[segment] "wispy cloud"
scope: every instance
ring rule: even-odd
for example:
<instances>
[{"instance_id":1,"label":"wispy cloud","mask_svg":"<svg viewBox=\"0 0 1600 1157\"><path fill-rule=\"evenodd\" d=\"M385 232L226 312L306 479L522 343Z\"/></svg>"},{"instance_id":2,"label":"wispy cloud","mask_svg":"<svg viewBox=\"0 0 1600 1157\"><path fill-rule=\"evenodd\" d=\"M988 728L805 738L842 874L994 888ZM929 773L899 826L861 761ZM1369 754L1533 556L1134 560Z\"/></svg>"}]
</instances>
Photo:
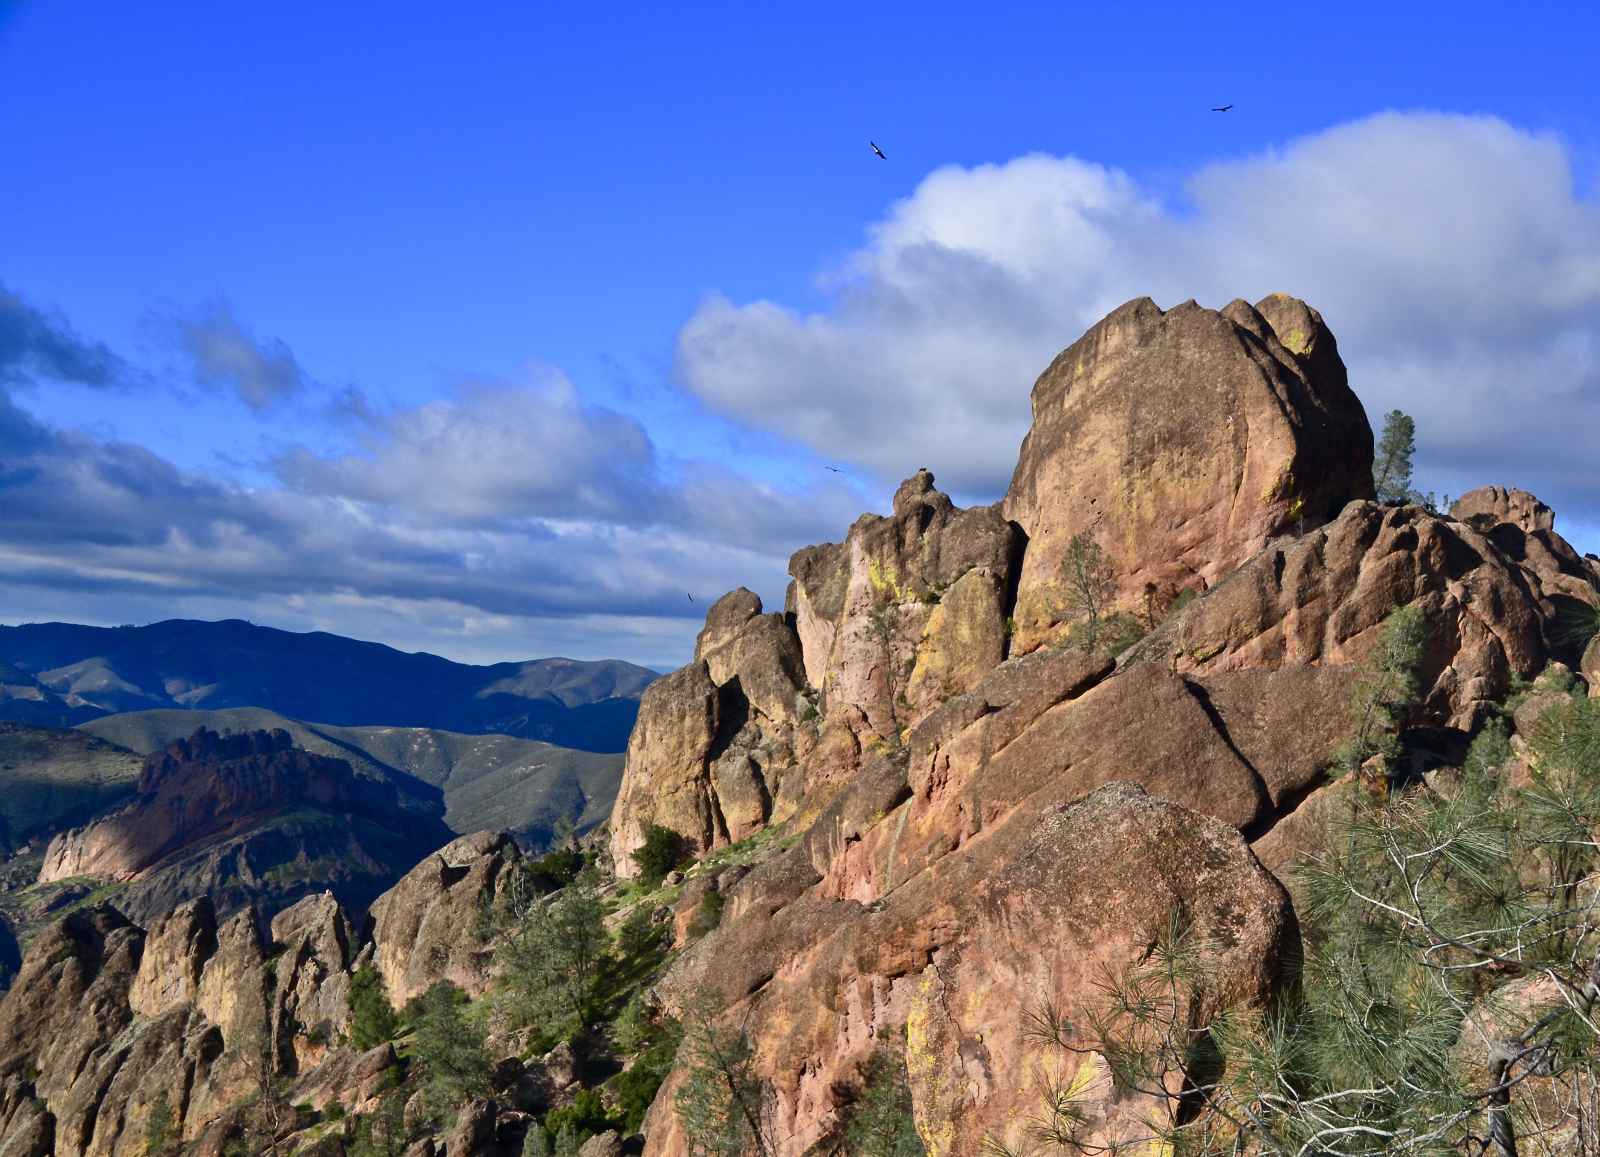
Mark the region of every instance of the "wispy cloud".
<instances>
[{"instance_id":1,"label":"wispy cloud","mask_svg":"<svg viewBox=\"0 0 1600 1157\"><path fill-rule=\"evenodd\" d=\"M197 383L213 391L233 393L254 410L263 411L308 389L312 382L287 344L276 338L257 338L235 316L227 302L214 302L195 316L173 320L179 347L187 359Z\"/></svg>"}]
</instances>

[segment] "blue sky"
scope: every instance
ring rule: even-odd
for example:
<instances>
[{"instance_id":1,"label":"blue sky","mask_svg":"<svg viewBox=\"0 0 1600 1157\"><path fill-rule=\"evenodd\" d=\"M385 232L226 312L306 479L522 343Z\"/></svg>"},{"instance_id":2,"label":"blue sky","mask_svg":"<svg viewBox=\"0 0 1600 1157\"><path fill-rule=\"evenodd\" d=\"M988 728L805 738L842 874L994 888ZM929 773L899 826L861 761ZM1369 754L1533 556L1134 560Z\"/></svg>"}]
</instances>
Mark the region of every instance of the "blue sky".
<instances>
[{"instance_id":1,"label":"blue sky","mask_svg":"<svg viewBox=\"0 0 1600 1157\"><path fill-rule=\"evenodd\" d=\"M993 501L1010 475L1033 375L1108 307L1145 292L1164 305L1291 291L1324 310L1372 416L1398 404L1419 418L1419 482L1450 493L1491 481L1535 489L1581 548L1600 551L1600 350L1600 120L1588 81L1600 17L1586 7L1352 6L1251 11L1204 5L689 5L65 5L0 2L0 356L0 498L0 618L113 622L234 615L295 629L324 628L477 661L562 653L674 666L686 659L703 602L742 582L777 604L790 550L840 535L861 509L883 509L897 479L926 464L961 501Z\"/></svg>"}]
</instances>

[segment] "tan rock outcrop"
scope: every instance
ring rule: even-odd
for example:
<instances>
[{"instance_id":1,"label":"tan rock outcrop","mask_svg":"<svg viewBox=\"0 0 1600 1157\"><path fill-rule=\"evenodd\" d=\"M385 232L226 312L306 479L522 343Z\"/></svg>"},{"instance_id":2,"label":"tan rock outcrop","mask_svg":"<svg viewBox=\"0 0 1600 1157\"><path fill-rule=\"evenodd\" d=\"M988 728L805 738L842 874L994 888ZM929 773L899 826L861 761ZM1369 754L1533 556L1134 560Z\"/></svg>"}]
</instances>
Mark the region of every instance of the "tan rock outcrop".
<instances>
[{"instance_id":1,"label":"tan rock outcrop","mask_svg":"<svg viewBox=\"0 0 1600 1157\"><path fill-rule=\"evenodd\" d=\"M441 979L451 981L472 996L482 995L491 980L491 948L474 933L482 906L494 901L508 868L522 859L516 844L507 834L482 832L460 837L425 859L371 905L369 912L374 950L372 962L383 978L391 1001L399 1007Z\"/></svg>"},{"instance_id":2,"label":"tan rock outcrop","mask_svg":"<svg viewBox=\"0 0 1600 1157\"><path fill-rule=\"evenodd\" d=\"M1147 585L1163 599L1184 588L1204 588L1252 557L1275 535L1332 518L1349 500L1371 496L1372 435L1362 406L1350 389L1334 340L1317 312L1291 297L1274 294L1253 307L1239 300L1216 312L1188 302L1165 312L1143 297L1114 310L1054 360L1032 389L1033 421L1002 509L1029 536L1016 603L1014 649L1025 653L1051 637L1062 618L1059 570L1069 539L1081 532L1094 536L1115 571L1122 602L1139 606Z\"/></svg>"},{"instance_id":3,"label":"tan rock outcrop","mask_svg":"<svg viewBox=\"0 0 1600 1157\"><path fill-rule=\"evenodd\" d=\"M824 713L832 715L848 705L860 712L875 733L885 737L911 726L940 699L949 673L949 693L957 693L977 662L994 653L994 642L1004 639L1005 596L1021 557L1023 543L1018 531L995 506L960 509L934 487L934 475L923 469L898 487L891 517L864 515L852 525L844 543L808 547L791 557L795 617L808 681L821 692ZM964 577L972 575L948 612L939 615L943 600ZM970 643L983 649L971 658L949 652ZM920 703L901 703L916 678Z\"/></svg>"},{"instance_id":4,"label":"tan rock outcrop","mask_svg":"<svg viewBox=\"0 0 1600 1157\"><path fill-rule=\"evenodd\" d=\"M747 906L687 952L666 986L670 998L708 988L756 1043L759 1069L773 1088L780 1157L794 1157L833 1134L844 1099L878 1043L908 1029L908 1054L918 1127L932 1156L978 1153L988 1135L1015 1142L1034 1095L1033 1071L1045 1058L1026 1036L1026 1014L1051 1001L1082 1020L1100 996L1094 978L1138 959L1178 912L1192 922L1192 933L1216 945L1210 984L1193 1013L1199 1018L1223 1007L1256 1007L1274 993L1298 937L1286 895L1231 828L1124 784L1111 784L1076 803L1016 806L991 827L868 905L830 898L815 886L766 913ZM1127 1139L1152 1105L1108 1098L1094 1105L1086 1140ZM688 1152L671 1104L671 1081L646 1120L646 1154L676 1156Z\"/></svg>"},{"instance_id":5,"label":"tan rock outcrop","mask_svg":"<svg viewBox=\"0 0 1600 1157\"><path fill-rule=\"evenodd\" d=\"M705 850L713 845L716 829L708 790L709 766L720 720L720 698L704 659L654 681L642 694L639 713L629 744L623 779L610 822L612 859L617 876L628 879L639 874L631 854L644 845L646 828L652 824L669 827Z\"/></svg>"},{"instance_id":6,"label":"tan rock outcrop","mask_svg":"<svg viewBox=\"0 0 1600 1157\"><path fill-rule=\"evenodd\" d=\"M1384 507L1364 502L1350 505L1329 525L1274 544L1170 619L1138 647L1129 661L1160 663L1181 674L1204 677L1228 671L1308 665L1353 665L1366 660L1385 618L1399 606L1418 605L1434 631L1422 670L1424 721L1470 729L1490 704L1504 697L1513 674L1531 679L1548 661L1544 610L1524 571L1479 531L1428 514L1417 506Z\"/></svg>"},{"instance_id":7,"label":"tan rock outcrop","mask_svg":"<svg viewBox=\"0 0 1600 1157\"><path fill-rule=\"evenodd\" d=\"M1513 525L1526 532L1554 529L1555 513L1534 495L1523 490L1484 485L1457 498L1450 508L1451 516L1486 531L1502 523Z\"/></svg>"}]
</instances>

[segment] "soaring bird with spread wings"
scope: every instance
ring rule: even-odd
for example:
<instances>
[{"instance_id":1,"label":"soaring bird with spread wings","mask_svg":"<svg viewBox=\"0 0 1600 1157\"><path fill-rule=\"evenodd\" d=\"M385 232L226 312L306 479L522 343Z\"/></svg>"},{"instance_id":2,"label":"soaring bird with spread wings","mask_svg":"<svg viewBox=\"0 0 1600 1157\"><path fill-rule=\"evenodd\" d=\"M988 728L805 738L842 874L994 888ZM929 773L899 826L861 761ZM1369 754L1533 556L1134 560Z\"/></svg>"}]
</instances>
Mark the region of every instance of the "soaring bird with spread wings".
<instances>
[{"instance_id":1,"label":"soaring bird with spread wings","mask_svg":"<svg viewBox=\"0 0 1600 1157\"><path fill-rule=\"evenodd\" d=\"M878 158L887 160L886 156L879 146L877 146L875 142L869 141L869 145Z\"/></svg>"},{"instance_id":2,"label":"soaring bird with spread wings","mask_svg":"<svg viewBox=\"0 0 1600 1157\"><path fill-rule=\"evenodd\" d=\"M1235 106L1231 103L1218 107L1213 107L1210 111L1217 112L1226 112L1231 110Z\"/></svg>"}]
</instances>

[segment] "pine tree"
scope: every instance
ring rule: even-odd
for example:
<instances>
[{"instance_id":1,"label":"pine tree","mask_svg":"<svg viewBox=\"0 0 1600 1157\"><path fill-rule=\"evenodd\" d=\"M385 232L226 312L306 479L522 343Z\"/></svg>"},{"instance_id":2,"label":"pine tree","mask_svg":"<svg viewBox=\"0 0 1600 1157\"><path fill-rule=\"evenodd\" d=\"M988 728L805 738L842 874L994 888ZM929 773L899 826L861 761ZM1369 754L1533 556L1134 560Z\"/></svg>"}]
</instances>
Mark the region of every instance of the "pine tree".
<instances>
[{"instance_id":1,"label":"pine tree","mask_svg":"<svg viewBox=\"0 0 1600 1157\"><path fill-rule=\"evenodd\" d=\"M573 1125L569 1123L563 1123L557 1134L554 1148L553 1157L578 1157L580 1145Z\"/></svg>"},{"instance_id":2,"label":"pine tree","mask_svg":"<svg viewBox=\"0 0 1600 1157\"><path fill-rule=\"evenodd\" d=\"M447 981L437 981L418 1000L412 1054L426 1075L428 1099L434 1112L441 1113L471 1097L485 1095L489 1089L491 1068L485 1045L485 1031L482 1023L465 1010L466 998L459 988Z\"/></svg>"},{"instance_id":3,"label":"pine tree","mask_svg":"<svg viewBox=\"0 0 1600 1157\"><path fill-rule=\"evenodd\" d=\"M352 1047L363 1052L376 1047L393 1039L398 1029L397 1017L388 996L382 976L375 968L368 964L357 969L351 978L349 996L351 1019L350 1039Z\"/></svg>"},{"instance_id":4,"label":"pine tree","mask_svg":"<svg viewBox=\"0 0 1600 1157\"><path fill-rule=\"evenodd\" d=\"M718 1027L709 1001L701 997L686 1014L685 1038L680 1057L687 1062L684 1079L675 1096L674 1107L687 1139L691 1157L747 1157L752 1151L760 1157L771 1157L776 1152L771 1138L769 1090L755 1074L753 1045L746 1033Z\"/></svg>"},{"instance_id":5,"label":"pine tree","mask_svg":"<svg viewBox=\"0 0 1600 1157\"><path fill-rule=\"evenodd\" d=\"M543 1127L535 1121L530 1123L521 1151L521 1157L552 1157L550 1146Z\"/></svg>"},{"instance_id":6,"label":"pine tree","mask_svg":"<svg viewBox=\"0 0 1600 1157\"><path fill-rule=\"evenodd\" d=\"M1061 565L1065 588L1065 605L1068 612L1081 620L1079 633L1084 649L1092 651L1098 643L1105 610L1115 591L1115 575L1102 548L1089 534L1080 532L1070 540Z\"/></svg>"},{"instance_id":7,"label":"pine tree","mask_svg":"<svg viewBox=\"0 0 1600 1157\"><path fill-rule=\"evenodd\" d=\"M148 1157L165 1157L173 1151L178 1138L177 1124L167 1091L163 1088L156 1095L148 1111L144 1134L145 1151Z\"/></svg>"},{"instance_id":8,"label":"pine tree","mask_svg":"<svg viewBox=\"0 0 1600 1157\"><path fill-rule=\"evenodd\" d=\"M507 914L509 925L495 955L502 975L497 1004L515 1027L534 1025L556 1039L567 1039L588 1027L596 1017L600 985L609 939L604 926L604 914L591 870L548 899L529 896L512 899Z\"/></svg>"},{"instance_id":9,"label":"pine tree","mask_svg":"<svg viewBox=\"0 0 1600 1157\"><path fill-rule=\"evenodd\" d=\"M1373 479L1377 501L1386 504L1404 503L1412 499L1412 458L1415 451L1415 423L1411 417L1396 409L1386 415L1374 462Z\"/></svg>"},{"instance_id":10,"label":"pine tree","mask_svg":"<svg viewBox=\"0 0 1600 1157\"><path fill-rule=\"evenodd\" d=\"M881 1048L868 1064L863 1092L851 1109L845 1133L845 1152L851 1157L925 1157L925 1149L915 1128L904 1054L897 1049Z\"/></svg>"}]
</instances>

